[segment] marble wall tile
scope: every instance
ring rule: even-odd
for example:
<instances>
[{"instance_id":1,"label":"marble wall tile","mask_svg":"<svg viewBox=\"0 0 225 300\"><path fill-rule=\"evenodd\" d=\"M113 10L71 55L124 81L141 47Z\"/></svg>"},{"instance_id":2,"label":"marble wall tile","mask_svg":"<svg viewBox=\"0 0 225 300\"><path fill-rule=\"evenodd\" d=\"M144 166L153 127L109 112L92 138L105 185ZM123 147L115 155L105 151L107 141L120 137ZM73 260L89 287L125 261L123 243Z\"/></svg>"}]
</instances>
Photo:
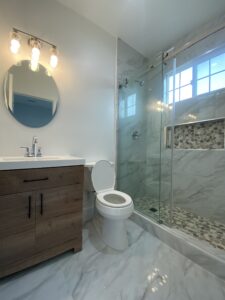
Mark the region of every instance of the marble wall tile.
<instances>
[{"instance_id":1,"label":"marble wall tile","mask_svg":"<svg viewBox=\"0 0 225 300\"><path fill-rule=\"evenodd\" d=\"M122 163L120 163L120 165L119 169L117 173L117 189L118 189L129 194L132 198L144 196L145 192L145 178L143 175L143 170L145 170L145 161L132 161L128 160Z\"/></svg>"},{"instance_id":2,"label":"marble wall tile","mask_svg":"<svg viewBox=\"0 0 225 300\"><path fill-rule=\"evenodd\" d=\"M118 114L117 143L117 187L118 189L127 193L133 197L139 197L144 194L145 181L146 141L146 118L145 109L146 105L145 90L145 86L141 86L134 80L139 80L138 75L147 68L147 61L142 55L119 39L118 50L118 78L123 77L128 78L128 84L118 90L118 105L119 109ZM120 110L120 101L126 101L127 97L132 94L136 94L136 108L135 115L129 117L121 115ZM133 133L135 132L139 133L137 138L133 138Z\"/></svg>"},{"instance_id":3,"label":"marble wall tile","mask_svg":"<svg viewBox=\"0 0 225 300\"><path fill-rule=\"evenodd\" d=\"M119 81L125 78L133 78L137 76L139 74L146 70L147 62L148 64L148 59L131 47L122 40L118 38L117 48L118 46L117 52L118 50L117 66L118 76L117 76Z\"/></svg>"},{"instance_id":4,"label":"marble wall tile","mask_svg":"<svg viewBox=\"0 0 225 300\"><path fill-rule=\"evenodd\" d=\"M147 130L146 139L146 159L145 182L145 197L149 197L155 201L159 201L160 172L160 149L161 119L162 83L162 70L160 62L158 63L160 64L147 74L146 75L146 83L147 87L146 94L146 126Z\"/></svg>"},{"instance_id":5,"label":"marble wall tile","mask_svg":"<svg viewBox=\"0 0 225 300\"><path fill-rule=\"evenodd\" d=\"M174 125L182 123L191 122L195 121L195 122L214 119L223 119L225 116L225 91L222 89L216 93L203 95L195 98L182 101L175 103L175 108ZM166 124L171 125L169 122ZM172 122L172 119L169 121Z\"/></svg>"},{"instance_id":6,"label":"marble wall tile","mask_svg":"<svg viewBox=\"0 0 225 300\"><path fill-rule=\"evenodd\" d=\"M182 50L184 45L189 44L193 40L201 40L201 42L196 43L194 47L187 49L186 53L180 52L184 55L179 56L179 62L182 64L203 53L210 47L212 49L216 49L223 44L224 36L224 30L217 31L217 34L211 34L208 38L204 38L214 30L219 28L223 26L225 22L225 15L223 11L222 14L216 18L200 27L179 39L174 46L172 51L169 51L168 59L170 60L178 50Z\"/></svg>"},{"instance_id":7,"label":"marble wall tile","mask_svg":"<svg viewBox=\"0 0 225 300\"><path fill-rule=\"evenodd\" d=\"M225 164L225 156L223 150L208 150L204 151L186 150L175 150L173 163L174 165L174 181L173 188L174 204L180 207L191 211L198 215L210 218L212 220L224 223L225 207L224 197L225 193L225 174L224 170Z\"/></svg>"}]
</instances>

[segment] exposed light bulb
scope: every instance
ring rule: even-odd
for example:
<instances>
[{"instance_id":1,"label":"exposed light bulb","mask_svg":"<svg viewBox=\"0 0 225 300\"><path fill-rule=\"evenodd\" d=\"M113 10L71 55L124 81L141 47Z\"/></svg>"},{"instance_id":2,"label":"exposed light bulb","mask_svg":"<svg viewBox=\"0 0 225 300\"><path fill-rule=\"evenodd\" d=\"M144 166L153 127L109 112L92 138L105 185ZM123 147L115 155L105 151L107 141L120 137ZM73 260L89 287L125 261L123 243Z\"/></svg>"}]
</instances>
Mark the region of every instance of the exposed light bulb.
<instances>
[{"instance_id":1,"label":"exposed light bulb","mask_svg":"<svg viewBox=\"0 0 225 300\"><path fill-rule=\"evenodd\" d=\"M39 67L39 65L38 61L32 60L31 59L30 65L30 69L35 72L38 71Z\"/></svg>"},{"instance_id":2,"label":"exposed light bulb","mask_svg":"<svg viewBox=\"0 0 225 300\"><path fill-rule=\"evenodd\" d=\"M31 60L37 62L39 61L40 53L40 48L39 50L38 46L35 45L32 49L32 53Z\"/></svg>"},{"instance_id":3,"label":"exposed light bulb","mask_svg":"<svg viewBox=\"0 0 225 300\"><path fill-rule=\"evenodd\" d=\"M36 71L38 71L39 67L40 48L40 42L37 40L31 39L30 38L29 43L32 48L31 52L31 56L30 69L35 72Z\"/></svg>"},{"instance_id":4,"label":"exposed light bulb","mask_svg":"<svg viewBox=\"0 0 225 300\"><path fill-rule=\"evenodd\" d=\"M20 42L18 36L16 32L14 32L13 31L10 45L10 49L13 54L17 54L21 45L20 46Z\"/></svg>"},{"instance_id":5,"label":"exposed light bulb","mask_svg":"<svg viewBox=\"0 0 225 300\"><path fill-rule=\"evenodd\" d=\"M50 60L50 64L52 68L56 68L56 67L58 63L58 59L57 55L52 54Z\"/></svg>"},{"instance_id":6,"label":"exposed light bulb","mask_svg":"<svg viewBox=\"0 0 225 300\"><path fill-rule=\"evenodd\" d=\"M51 55L50 60L50 64L52 68L56 68L57 64L58 64L58 60L57 51L55 47L54 48L53 46Z\"/></svg>"}]
</instances>

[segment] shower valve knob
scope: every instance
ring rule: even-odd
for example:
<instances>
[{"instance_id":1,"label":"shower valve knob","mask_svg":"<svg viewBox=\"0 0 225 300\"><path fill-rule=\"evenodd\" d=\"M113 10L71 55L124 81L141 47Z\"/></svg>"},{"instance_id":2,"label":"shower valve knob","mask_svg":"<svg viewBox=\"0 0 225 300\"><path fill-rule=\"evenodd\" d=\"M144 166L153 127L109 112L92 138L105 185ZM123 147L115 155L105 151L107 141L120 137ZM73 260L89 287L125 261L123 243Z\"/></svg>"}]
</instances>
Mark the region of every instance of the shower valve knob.
<instances>
[{"instance_id":1,"label":"shower valve knob","mask_svg":"<svg viewBox=\"0 0 225 300\"><path fill-rule=\"evenodd\" d=\"M141 135L138 131L134 131L132 134L132 138L133 140L137 140Z\"/></svg>"}]
</instances>

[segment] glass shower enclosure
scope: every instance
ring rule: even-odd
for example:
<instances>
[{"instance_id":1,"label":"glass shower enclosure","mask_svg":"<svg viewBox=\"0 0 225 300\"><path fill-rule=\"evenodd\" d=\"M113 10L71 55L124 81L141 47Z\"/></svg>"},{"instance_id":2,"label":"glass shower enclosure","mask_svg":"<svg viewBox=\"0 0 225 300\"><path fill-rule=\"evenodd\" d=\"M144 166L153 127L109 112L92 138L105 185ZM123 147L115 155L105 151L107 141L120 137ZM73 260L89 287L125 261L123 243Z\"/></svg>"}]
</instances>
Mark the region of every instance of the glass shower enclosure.
<instances>
[{"instance_id":1,"label":"glass shower enclosure","mask_svg":"<svg viewBox=\"0 0 225 300\"><path fill-rule=\"evenodd\" d=\"M185 49L176 53L164 53L151 60L147 59L119 39L118 46L118 111L117 134L117 185L120 190L130 194L133 199L136 211L158 222L171 226L199 239L207 241L213 246L225 250L225 156L224 147L225 93L225 30L223 29L191 45Z\"/></svg>"},{"instance_id":2,"label":"glass shower enclosure","mask_svg":"<svg viewBox=\"0 0 225 300\"><path fill-rule=\"evenodd\" d=\"M118 189L127 193L133 198L135 209L140 212L159 221L160 221L160 196L161 146L161 129L163 88L162 67L161 54L157 59L156 66L149 66L149 62L140 54L119 39L118 46L118 117L117 140L117 183Z\"/></svg>"}]
</instances>

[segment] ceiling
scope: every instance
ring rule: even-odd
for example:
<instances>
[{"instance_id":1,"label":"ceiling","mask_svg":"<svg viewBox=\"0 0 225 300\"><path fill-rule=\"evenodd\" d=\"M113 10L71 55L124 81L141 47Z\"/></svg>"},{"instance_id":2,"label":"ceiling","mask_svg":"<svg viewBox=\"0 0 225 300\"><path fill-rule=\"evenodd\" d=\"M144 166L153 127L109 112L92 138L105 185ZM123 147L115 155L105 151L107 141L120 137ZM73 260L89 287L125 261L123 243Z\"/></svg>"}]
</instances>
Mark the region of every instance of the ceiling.
<instances>
[{"instance_id":1,"label":"ceiling","mask_svg":"<svg viewBox=\"0 0 225 300\"><path fill-rule=\"evenodd\" d=\"M70 8L99 26L114 36L119 37L146 57L150 57L158 51L167 49L172 46L178 40L195 29L225 13L225 0L56 0L60 3Z\"/></svg>"}]
</instances>

